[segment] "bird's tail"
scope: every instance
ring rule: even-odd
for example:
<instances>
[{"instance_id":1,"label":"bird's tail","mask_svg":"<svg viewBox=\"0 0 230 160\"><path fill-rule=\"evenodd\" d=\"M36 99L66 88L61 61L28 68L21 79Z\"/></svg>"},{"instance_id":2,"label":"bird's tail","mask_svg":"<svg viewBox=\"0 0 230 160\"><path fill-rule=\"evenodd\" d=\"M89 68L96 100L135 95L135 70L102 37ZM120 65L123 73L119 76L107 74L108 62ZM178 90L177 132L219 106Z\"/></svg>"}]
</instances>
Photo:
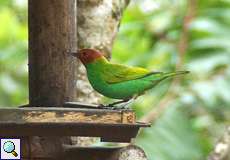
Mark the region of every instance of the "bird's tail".
<instances>
[{"instance_id":1,"label":"bird's tail","mask_svg":"<svg viewBox=\"0 0 230 160\"><path fill-rule=\"evenodd\" d=\"M164 77L166 78L175 76L180 75L191 73L188 71L176 71L174 72L164 73Z\"/></svg>"}]
</instances>

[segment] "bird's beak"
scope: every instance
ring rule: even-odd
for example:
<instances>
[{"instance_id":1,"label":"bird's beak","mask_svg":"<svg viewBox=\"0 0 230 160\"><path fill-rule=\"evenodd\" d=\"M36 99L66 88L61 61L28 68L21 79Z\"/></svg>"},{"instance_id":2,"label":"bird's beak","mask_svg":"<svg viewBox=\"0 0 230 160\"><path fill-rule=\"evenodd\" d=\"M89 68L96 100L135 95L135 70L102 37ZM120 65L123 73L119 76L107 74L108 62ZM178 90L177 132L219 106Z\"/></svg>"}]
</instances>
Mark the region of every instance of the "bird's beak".
<instances>
[{"instance_id":1,"label":"bird's beak","mask_svg":"<svg viewBox=\"0 0 230 160\"><path fill-rule=\"evenodd\" d=\"M79 57L80 53L78 52L71 52L70 54L75 57Z\"/></svg>"}]
</instances>

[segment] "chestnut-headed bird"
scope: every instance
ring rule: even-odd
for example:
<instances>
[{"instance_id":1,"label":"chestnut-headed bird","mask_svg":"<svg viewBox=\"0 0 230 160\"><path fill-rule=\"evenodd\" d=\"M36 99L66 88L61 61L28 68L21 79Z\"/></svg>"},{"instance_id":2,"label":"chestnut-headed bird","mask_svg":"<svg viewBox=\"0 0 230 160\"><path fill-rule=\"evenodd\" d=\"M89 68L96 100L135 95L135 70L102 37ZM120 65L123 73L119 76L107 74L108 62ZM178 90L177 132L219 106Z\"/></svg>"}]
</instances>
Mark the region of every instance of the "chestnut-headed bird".
<instances>
[{"instance_id":1,"label":"chestnut-headed bird","mask_svg":"<svg viewBox=\"0 0 230 160\"><path fill-rule=\"evenodd\" d=\"M188 73L188 71L183 71L169 72L167 73L150 71L146 69L138 67L132 67L119 64L111 63L104 57L102 53L94 49L82 49L77 52L71 55L78 57L85 67L87 71L88 80L94 89L101 94L107 97L115 99L118 99L122 100L108 105L111 107L118 104L126 102L137 97L141 95L146 91L155 87L158 83L167 78L179 75Z\"/></svg>"}]
</instances>

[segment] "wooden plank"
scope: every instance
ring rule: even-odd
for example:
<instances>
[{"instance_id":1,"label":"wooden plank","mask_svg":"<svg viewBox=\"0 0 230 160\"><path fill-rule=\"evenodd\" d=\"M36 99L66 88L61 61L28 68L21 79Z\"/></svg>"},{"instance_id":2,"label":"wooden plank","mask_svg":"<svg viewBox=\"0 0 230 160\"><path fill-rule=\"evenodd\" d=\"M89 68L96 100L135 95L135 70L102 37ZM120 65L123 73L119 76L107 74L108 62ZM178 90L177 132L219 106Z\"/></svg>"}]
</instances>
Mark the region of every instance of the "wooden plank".
<instances>
[{"instance_id":1,"label":"wooden plank","mask_svg":"<svg viewBox=\"0 0 230 160\"><path fill-rule=\"evenodd\" d=\"M135 123L136 121L135 122L136 118L135 113L129 110L124 110L122 113L122 123Z\"/></svg>"},{"instance_id":2,"label":"wooden plank","mask_svg":"<svg viewBox=\"0 0 230 160\"><path fill-rule=\"evenodd\" d=\"M101 137L101 141L112 142L130 142L132 138L136 137L137 134L140 127L149 127L150 124L136 123L135 118L135 113L131 110L116 110L88 108L70 108L48 107L27 107L23 108L4 108L0 109L0 137L11 136L74 136Z\"/></svg>"},{"instance_id":3,"label":"wooden plank","mask_svg":"<svg viewBox=\"0 0 230 160\"><path fill-rule=\"evenodd\" d=\"M4 108L0 109L0 122L10 122L14 123L35 122L33 123L40 122L73 122L77 123L81 122L88 123L109 123L107 124L124 123L131 124L135 123L135 113L131 110L119 110L99 109L95 109L73 108L69 108L47 107L45 108L41 107L28 107L24 108Z\"/></svg>"},{"instance_id":4,"label":"wooden plank","mask_svg":"<svg viewBox=\"0 0 230 160\"><path fill-rule=\"evenodd\" d=\"M137 134L140 127L148 127L151 125L147 124L140 123L130 124L125 124L91 123L87 123L65 122L13 122L0 122L0 136L3 137L9 137L14 136L18 137L23 136L48 136L52 137L63 136L76 136L97 137L101 137L102 142L103 141L110 142L130 142L132 138L135 138Z\"/></svg>"}]
</instances>

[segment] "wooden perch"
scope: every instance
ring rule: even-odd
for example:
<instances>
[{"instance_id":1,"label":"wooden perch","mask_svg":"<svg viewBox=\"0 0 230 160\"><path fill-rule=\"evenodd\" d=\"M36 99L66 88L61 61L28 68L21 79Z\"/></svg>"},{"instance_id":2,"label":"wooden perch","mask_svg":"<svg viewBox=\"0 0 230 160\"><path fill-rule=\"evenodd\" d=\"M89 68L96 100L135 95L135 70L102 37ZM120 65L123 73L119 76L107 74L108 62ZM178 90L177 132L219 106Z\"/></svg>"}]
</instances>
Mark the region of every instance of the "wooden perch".
<instances>
[{"instance_id":1,"label":"wooden perch","mask_svg":"<svg viewBox=\"0 0 230 160\"><path fill-rule=\"evenodd\" d=\"M114 142L130 142L132 138L136 137L138 131L140 127L147 127L150 125L146 124L136 123L135 119L135 115L133 111L129 110L112 110L104 109L64 108L58 108L52 107L48 108L40 107L27 107L25 108L14 108L16 109L8 108L0 109L0 135L3 136L69 136L78 136L97 137L101 137L101 141Z\"/></svg>"},{"instance_id":2,"label":"wooden perch","mask_svg":"<svg viewBox=\"0 0 230 160\"><path fill-rule=\"evenodd\" d=\"M119 110L97 109L72 108L48 107L27 107L25 108L6 108L0 109L0 119L1 123L6 122L13 122L18 123L33 122L37 123L44 122L72 122L77 123L81 122L86 123L109 123L107 124L124 123L131 124L135 123L135 115L133 111L129 110Z\"/></svg>"}]
</instances>

